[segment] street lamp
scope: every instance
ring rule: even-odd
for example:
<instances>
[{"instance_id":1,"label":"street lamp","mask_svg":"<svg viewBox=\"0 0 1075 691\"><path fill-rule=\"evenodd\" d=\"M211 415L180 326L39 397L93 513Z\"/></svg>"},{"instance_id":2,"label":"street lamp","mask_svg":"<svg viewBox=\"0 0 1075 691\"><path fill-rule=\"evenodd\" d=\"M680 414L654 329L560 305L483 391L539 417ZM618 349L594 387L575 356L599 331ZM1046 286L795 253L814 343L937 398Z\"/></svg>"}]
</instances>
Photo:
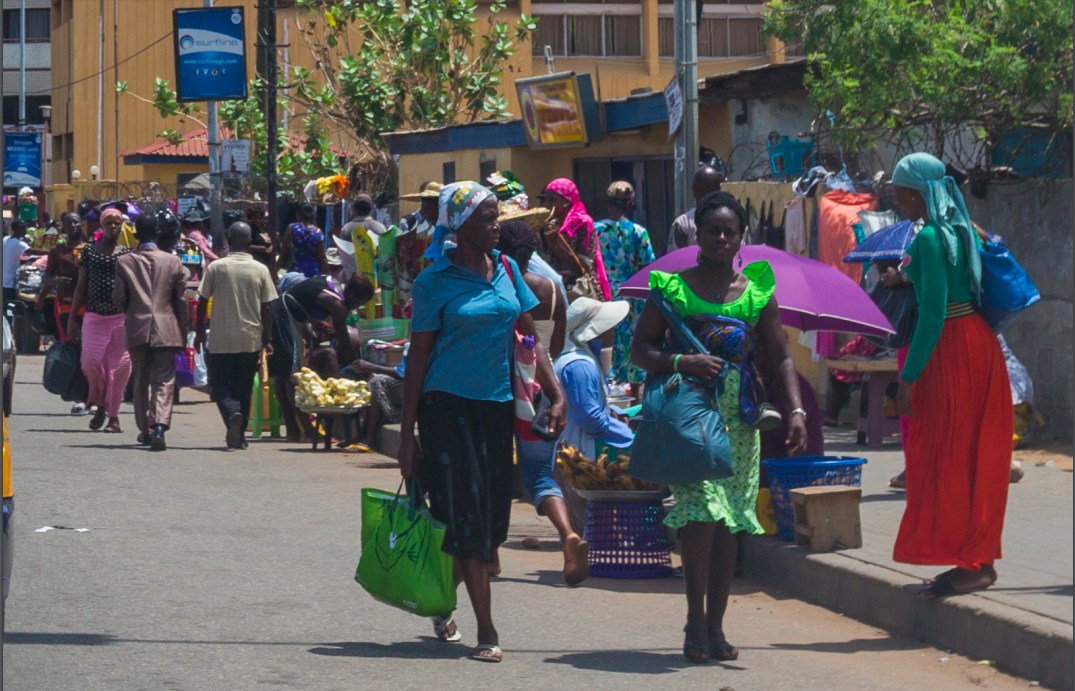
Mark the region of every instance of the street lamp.
<instances>
[{"instance_id":1,"label":"street lamp","mask_svg":"<svg viewBox=\"0 0 1075 691\"><path fill-rule=\"evenodd\" d=\"M72 171L71 175L72 179L76 181L80 179L81 177L81 172L77 169Z\"/></svg>"},{"instance_id":2,"label":"street lamp","mask_svg":"<svg viewBox=\"0 0 1075 691\"><path fill-rule=\"evenodd\" d=\"M96 180L100 172L100 168L96 165L92 165L90 169L91 177L94 180Z\"/></svg>"}]
</instances>

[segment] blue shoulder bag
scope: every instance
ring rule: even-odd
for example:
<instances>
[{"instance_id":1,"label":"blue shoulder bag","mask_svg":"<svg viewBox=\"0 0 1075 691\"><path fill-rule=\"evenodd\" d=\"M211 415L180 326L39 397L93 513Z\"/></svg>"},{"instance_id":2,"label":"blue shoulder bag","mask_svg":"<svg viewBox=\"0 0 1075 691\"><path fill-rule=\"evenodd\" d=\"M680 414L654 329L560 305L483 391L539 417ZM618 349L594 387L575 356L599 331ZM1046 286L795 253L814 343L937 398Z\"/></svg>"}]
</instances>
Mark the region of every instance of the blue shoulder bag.
<instances>
[{"instance_id":1,"label":"blue shoulder bag","mask_svg":"<svg viewBox=\"0 0 1075 691\"><path fill-rule=\"evenodd\" d=\"M677 373L653 374L646 381L640 424L636 433L629 470L631 476L660 485L683 485L733 476L732 455L726 426L718 401L724 387L725 368L715 382L710 383ZM658 291L650 291L650 297L662 314L676 338L692 352L704 354L708 352L663 296Z\"/></svg>"},{"instance_id":2,"label":"blue shoulder bag","mask_svg":"<svg viewBox=\"0 0 1075 691\"><path fill-rule=\"evenodd\" d=\"M1016 262L1007 248L992 242L985 242L979 251L982 271L982 288L980 312L996 333L1001 333L1010 325L1021 312L1031 305L1040 300L1040 294L1024 269Z\"/></svg>"}]
</instances>

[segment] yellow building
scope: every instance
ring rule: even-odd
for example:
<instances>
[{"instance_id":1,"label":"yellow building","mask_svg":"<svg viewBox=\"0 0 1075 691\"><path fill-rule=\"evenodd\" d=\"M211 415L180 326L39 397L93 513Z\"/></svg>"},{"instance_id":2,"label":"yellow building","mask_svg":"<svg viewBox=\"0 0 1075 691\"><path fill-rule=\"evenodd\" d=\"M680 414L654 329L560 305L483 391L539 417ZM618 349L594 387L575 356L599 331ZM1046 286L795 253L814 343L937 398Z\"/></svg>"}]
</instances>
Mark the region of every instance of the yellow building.
<instances>
[{"instance_id":1,"label":"yellow building","mask_svg":"<svg viewBox=\"0 0 1075 691\"><path fill-rule=\"evenodd\" d=\"M116 95L115 82L126 81L132 94L152 99L155 77L162 77L174 84L172 9L202 6L202 0L51 0L53 181L67 183L75 169L87 180L92 166L99 166L99 179L146 180L183 171L124 164L120 154L152 144L161 130L171 128L184 133L200 126L189 119L165 119L150 105L130 95ZM597 99L623 98L640 89L662 90L673 73L671 0L642 0L596 3L533 2L529 0L510 0L502 15L506 21L525 13L540 19L532 44L521 46L505 75L504 87L513 111L518 111L513 79L546 73L545 46L549 46L558 70L594 74ZM762 37L760 30L760 2L734 4L706 2L700 29L699 76L704 77L783 60L783 47ZM291 46L280 54L281 64L311 66L310 54L299 34L297 20L309 21L312 16L289 0L278 0L278 41ZM228 0L226 4L245 7L248 75L254 75L257 0ZM208 165L191 161L183 164L185 172L204 172ZM301 127L300 118L291 118L291 130ZM281 122L287 116L281 104Z\"/></svg>"},{"instance_id":2,"label":"yellow building","mask_svg":"<svg viewBox=\"0 0 1075 691\"><path fill-rule=\"evenodd\" d=\"M414 193L426 181L486 180L496 170L511 170L533 196L552 180L564 176L577 184L583 202L595 217L605 214L607 185L614 180L630 181L636 189L635 221L647 227L658 255L665 250L668 229L674 219L674 151L668 136L668 115L662 91L602 101L595 122L586 124L589 141L585 144L547 148L531 145L522 119L464 124L433 130L394 133L388 137L391 152L398 157L400 193ZM708 77L700 89L699 144L734 165L737 180L757 165L761 174L770 166L765 141L774 129L793 138L809 130L813 112L805 96L803 81L808 62L804 57ZM400 214L410 213L416 207L414 202L402 202Z\"/></svg>"}]
</instances>

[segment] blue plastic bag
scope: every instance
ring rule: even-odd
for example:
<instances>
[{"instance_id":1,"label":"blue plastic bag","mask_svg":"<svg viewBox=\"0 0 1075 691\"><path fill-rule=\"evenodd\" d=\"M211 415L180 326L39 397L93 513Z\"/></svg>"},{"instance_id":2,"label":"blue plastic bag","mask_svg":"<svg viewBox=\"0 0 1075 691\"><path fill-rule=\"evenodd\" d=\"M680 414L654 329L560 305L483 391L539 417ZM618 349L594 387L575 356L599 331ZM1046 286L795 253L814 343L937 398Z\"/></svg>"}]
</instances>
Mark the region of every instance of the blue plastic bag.
<instances>
[{"instance_id":1,"label":"blue plastic bag","mask_svg":"<svg viewBox=\"0 0 1075 691\"><path fill-rule=\"evenodd\" d=\"M1040 294L1026 272L1014 259L1008 249L992 242L985 242L980 250L982 270L982 291L980 312L996 333L1001 333L1029 306L1040 300Z\"/></svg>"},{"instance_id":2,"label":"blue plastic bag","mask_svg":"<svg viewBox=\"0 0 1075 691\"><path fill-rule=\"evenodd\" d=\"M175 355L176 375L176 386L180 389L190 387L194 385L194 375L190 367L187 352L183 349L179 349Z\"/></svg>"}]
</instances>

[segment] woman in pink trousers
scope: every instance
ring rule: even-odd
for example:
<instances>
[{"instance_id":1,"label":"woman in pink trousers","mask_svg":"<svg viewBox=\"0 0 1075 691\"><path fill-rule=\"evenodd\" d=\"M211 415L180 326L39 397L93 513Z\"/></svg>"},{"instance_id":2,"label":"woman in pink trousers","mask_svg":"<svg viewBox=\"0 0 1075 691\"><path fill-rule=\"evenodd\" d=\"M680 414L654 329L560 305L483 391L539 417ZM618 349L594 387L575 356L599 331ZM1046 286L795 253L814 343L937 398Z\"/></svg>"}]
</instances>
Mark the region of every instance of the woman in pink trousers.
<instances>
[{"instance_id":1,"label":"woman in pink trousers","mask_svg":"<svg viewBox=\"0 0 1075 691\"><path fill-rule=\"evenodd\" d=\"M77 314L85 304L85 316L81 328L75 319L70 318L68 324L68 340L82 345L81 366L89 384L87 405L96 404L96 412L89 425L90 429L97 430L103 427L105 432L120 433L119 412L124 390L131 372L131 361L126 347L125 316L113 303L112 297L117 257L131 251L117 244L123 221L122 214L114 208L102 212L100 223L101 231L93 242L88 244L81 257L78 281L72 303L72 315Z\"/></svg>"}]
</instances>

